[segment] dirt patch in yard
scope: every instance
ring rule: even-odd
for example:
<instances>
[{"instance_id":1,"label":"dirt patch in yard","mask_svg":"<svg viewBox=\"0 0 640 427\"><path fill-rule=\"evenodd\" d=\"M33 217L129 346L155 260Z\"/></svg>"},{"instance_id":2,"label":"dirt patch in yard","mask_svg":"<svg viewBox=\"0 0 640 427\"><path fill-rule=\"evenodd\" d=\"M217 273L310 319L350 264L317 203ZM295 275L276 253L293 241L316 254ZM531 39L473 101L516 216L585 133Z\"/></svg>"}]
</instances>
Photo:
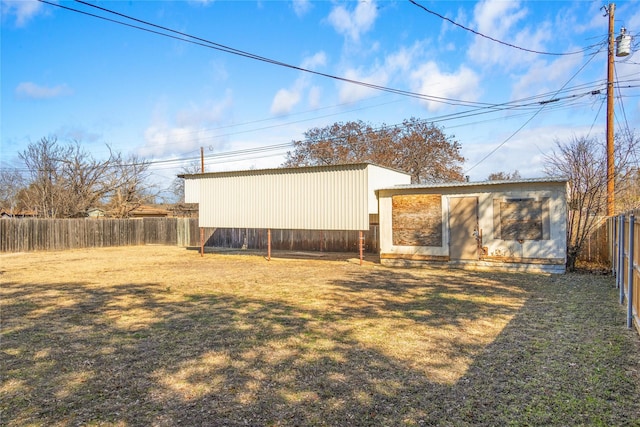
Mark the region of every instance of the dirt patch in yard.
<instances>
[{"instance_id":1,"label":"dirt patch in yard","mask_svg":"<svg viewBox=\"0 0 640 427\"><path fill-rule=\"evenodd\" d=\"M640 340L636 332L625 328L624 308L619 305L612 277L595 275L535 275L430 269L390 269L368 260L361 266L355 257L310 257L275 254L270 262L261 254L205 253L171 247L149 246L0 256L1 363L0 424L11 426L42 425L115 425L119 426L230 425L640 425Z\"/></svg>"}]
</instances>

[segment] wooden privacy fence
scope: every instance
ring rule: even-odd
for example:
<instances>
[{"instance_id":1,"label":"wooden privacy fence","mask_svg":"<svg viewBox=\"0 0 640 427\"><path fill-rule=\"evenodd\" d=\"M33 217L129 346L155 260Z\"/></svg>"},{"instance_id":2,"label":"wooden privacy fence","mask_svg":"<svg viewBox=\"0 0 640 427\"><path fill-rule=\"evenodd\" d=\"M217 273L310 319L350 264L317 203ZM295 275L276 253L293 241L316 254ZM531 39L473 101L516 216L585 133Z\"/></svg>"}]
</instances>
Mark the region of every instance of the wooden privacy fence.
<instances>
[{"instance_id":1,"label":"wooden privacy fence","mask_svg":"<svg viewBox=\"0 0 640 427\"><path fill-rule=\"evenodd\" d=\"M22 252L101 247L143 245L148 244L175 245L183 247L200 247L200 232L197 219L189 218L93 219L41 219L19 218L0 220L0 252ZM292 250L342 252L358 252L359 231L275 230L271 231L271 248L277 250ZM267 230L257 229L234 229L204 228L205 247L243 248L263 250L267 248ZM365 251L377 253L378 249L378 226L374 225L364 235Z\"/></svg>"},{"instance_id":2,"label":"wooden privacy fence","mask_svg":"<svg viewBox=\"0 0 640 427\"><path fill-rule=\"evenodd\" d=\"M24 252L40 250L58 250L97 247L125 246L151 244L164 244L173 245L178 244L179 219L175 218L113 219L37 219L21 218L0 220L0 252Z\"/></svg>"},{"instance_id":3,"label":"wooden privacy fence","mask_svg":"<svg viewBox=\"0 0 640 427\"><path fill-rule=\"evenodd\" d=\"M631 328L635 325L636 329L640 332L640 291L639 287L640 283L640 227L635 223L640 210L608 218L609 238L613 271L616 278L616 287L620 289L620 304L627 304L627 327Z\"/></svg>"},{"instance_id":4,"label":"wooden privacy fence","mask_svg":"<svg viewBox=\"0 0 640 427\"><path fill-rule=\"evenodd\" d=\"M588 236L578 257L579 261L598 264L599 265L611 265L611 257L609 245L609 227L605 216L603 217L599 226Z\"/></svg>"}]
</instances>

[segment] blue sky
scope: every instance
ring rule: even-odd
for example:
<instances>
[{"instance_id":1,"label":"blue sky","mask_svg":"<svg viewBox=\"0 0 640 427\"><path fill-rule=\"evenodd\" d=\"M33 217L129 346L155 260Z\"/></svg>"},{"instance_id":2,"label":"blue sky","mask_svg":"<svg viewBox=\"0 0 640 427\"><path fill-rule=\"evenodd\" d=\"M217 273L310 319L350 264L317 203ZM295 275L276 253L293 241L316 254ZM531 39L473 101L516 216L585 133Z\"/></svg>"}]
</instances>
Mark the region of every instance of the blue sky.
<instances>
[{"instance_id":1,"label":"blue sky","mask_svg":"<svg viewBox=\"0 0 640 427\"><path fill-rule=\"evenodd\" d=\"M430 12L408 1L326 2L292 1L97 1L90 4L170 29L237 50L315 72L393 89L384 91L225 52L89 16L85 12L181 38L185 37L77 2L52 0L53 5L31 0L2 1L1 44L1 168L21 167L16 154L40 138L56 136L61 141L77 140L98 159L107 154L106 144L125 154L135 154L153 162L153 177L160 183L168 182L205 149L207 172L280 166L292 140L301 139L307 129L353 120L392 125L412 117L433 121L462 145L465 172L473 180L484 180L491 172L518 170L523 177L543 177L543 157L560 141L587 134L605 140L606 39L609 19L603 16L601 1L417 1ZM616 59L616 130L628 126L635 131L640 120L640 53ZM623 25L634 38L640 33L640 1L619 1L615 10L615 35Z\"/></svg>"}]
</instances>

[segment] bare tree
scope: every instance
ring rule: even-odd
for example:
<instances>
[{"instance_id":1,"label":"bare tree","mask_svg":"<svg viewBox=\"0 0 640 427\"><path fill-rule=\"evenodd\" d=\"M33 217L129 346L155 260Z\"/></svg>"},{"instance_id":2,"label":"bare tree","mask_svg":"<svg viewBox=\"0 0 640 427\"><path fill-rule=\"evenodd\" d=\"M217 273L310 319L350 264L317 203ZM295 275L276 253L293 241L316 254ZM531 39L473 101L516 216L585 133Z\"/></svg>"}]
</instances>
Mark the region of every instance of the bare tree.
<instances>
[{"instance_id":1,"label":"bare tree","mask_svg":"<svg viewBox=\"0 0 640 427\"><path fill-rule=\"evenodd\" d=\"M107 207L109 216L120 218L128 217L132 211L144 204L149 202L155 199L155 194L152 187L147 184L149 163L141 159L134 155L124 159L118 154L113 160L111 167L111 180L109 196Z\"/></svg>"},{"instance_id":2,"label":"bare tree","mask_svg":"<svg viewBox=\"0 0 640 427\"><path fill-rule=\"evenodd\" d=\"M0 171L0 208L15 212L19 205L19 199L18 199L20 192L24 190L25 181L19 170L15 169L6 169L2 168Z\"/></svg>"},{"instance_id":3,"label":"bare tree","mask_svg":"<svg viewBox=\"0 0 640 427\"><path fill-rule=\"evenodd\" d=\"M463 181L462 166L464 159L460 154L461 147L459 143L443 133L442 129L431 123L413 118L403 121L402 125L389 127L385 125L375 128L361 121L334 124L323 128L314 128L305 132L305 140L294 141L294 152L287 152L287 158L283 166L289 167L369 162L401 170L411 174L413 183L453 181Z\"/></svg>"},{"instance_id":4,"label":"bare tree","mask_svg":"<svg viewBox=\"0 0 640 427\"><path fill-rule=\"evenodd\" d=\"M109 156L104 160L97 160L84 150L79 142L60 144L56 138L43 138L36 143L31 144L18 156L23 160L28 171L28 186L20 195L25 205L36 211L39 217L56 218L83 217L91 207L95 207L108 202L116 216L125 216L152 195L146 181L148 177L148 163L133 156L124 161L120 153L115 153L109 147Z\"/></svg>"},{"instance_id":5,"label":"bare tree","mask_svg":"<svg viewBox=\"0 0 640 427\"><path fill-rule=\"evenodd\" d=\"M625 212L634 209L640 208L640 154L638 149L640 148L640 137L635 133L630 131L616 136L613 146L617 147L616 153L615 208L616 212Z\"/></svg>"},{"instance_id":6,"label":"bare tree","mask_svg":"<svg viewBox=\"0 0 640 427\"><path fill-rule=\"evenodd\" d=\"M63 192L60 205L60 217L84 217L89 209L100 204L106 195L113 190L106 178L110 174L115 157L111 150L108 158L100 162L83 150L79 142L76 141L69 147L66 158L55 159L61 163L62 188Z\"/></svg>"},{"instance_id":7,"label":"bare tree","mask_svg":"<svg viewBox=\"0 0 640 427\"><path fill-rule=\"evenodd\" d=\"M43 138L36 143L30 144L19 156L23 161L28 171L28 188L23 194L24 201L30 208L34 209L39 217L51 218L56 217L60 214L60 209L64 183L62 175L61 159L65 159L70 153L69 149L58 144L56 138Z\"/></svg>"},{"instance_id":8,"label":"bare tree","mask_svg":"<svg viewBox=\"0 0 640 427\"><path fill-rule=\"evenodd\" d=\"M605 144L593 138L575 137L567 143L556 142L557 151L545 156L545 171L547 175L567 177L569 182L568 195L568 227L567 268L569 272L575 270L575 264L588 237L600 224L606 212L607 195L606 152ZM615 178L617 182L626 176L629 169L632 158L630 154L635 148L632 140L618 139L616 146Z\"/></svg>"},{"instance_id":9,"label":"bare tree","mask_svg":"<svg viewBox=\"0 0 640 427\"><path fill-rule=\"evenodd\" d=\"M516 170L512 173L505 172L499 171L501 172L495 172L490 174L487 179L489 181L503 181L516 180L521 179L521 176L518 170Z\"/></svg>"},{"instance_id":10,"label":"bare tree","mask_svg":"<svg viewBox=\"0 0 640 427\"><path fill-rule=\"evenodd\" d=\"M615 198L617 210L619 212L624 212L636 209L640 209L640 167L632 167L627 170L617 183L616 198Z\"/></svg>"}]
</instances>

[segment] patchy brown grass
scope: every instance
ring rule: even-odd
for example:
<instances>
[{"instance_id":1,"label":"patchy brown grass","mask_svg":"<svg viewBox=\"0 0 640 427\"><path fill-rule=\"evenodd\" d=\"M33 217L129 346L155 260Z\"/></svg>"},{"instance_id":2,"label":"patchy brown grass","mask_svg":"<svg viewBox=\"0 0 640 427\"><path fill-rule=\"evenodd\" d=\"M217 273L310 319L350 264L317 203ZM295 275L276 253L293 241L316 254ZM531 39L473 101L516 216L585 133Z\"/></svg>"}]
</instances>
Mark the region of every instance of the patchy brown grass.
<instances>
[{"instance_id":1,"label":"patchy brown grass","mask_svg":"<svg viewBox=\"0 0 640 427\"><path fill-rule=\"evenodd\" d=\"M204 254L177 248L149 246L0 256L1 351L0 424L11 426L51 425L56 426L95 425L132 426L217 425L640 425L640 339L635 331L627 330L611 277L592 275L555 276L467 272L430 269L388 269L370 261L361 266L354 260L336 257L297 259L274 257L270 262L255 254Z\"/></svg>"}]
</instances>

